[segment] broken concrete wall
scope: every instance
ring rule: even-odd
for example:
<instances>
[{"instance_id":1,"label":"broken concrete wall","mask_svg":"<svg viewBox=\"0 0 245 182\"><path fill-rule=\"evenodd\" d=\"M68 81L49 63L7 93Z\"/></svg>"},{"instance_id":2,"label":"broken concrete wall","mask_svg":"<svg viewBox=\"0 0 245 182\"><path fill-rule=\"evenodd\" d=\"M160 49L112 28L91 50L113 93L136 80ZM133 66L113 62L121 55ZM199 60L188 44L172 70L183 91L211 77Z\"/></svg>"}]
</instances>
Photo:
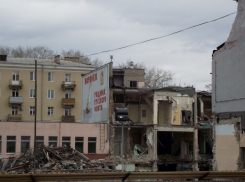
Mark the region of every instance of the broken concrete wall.
<instances>
[{"instance_id":1,"label":"broken concrete wall","mask_svg":"<svg viewBox=\"0 0 245 182\"><path fill-rule=\"evenodd\" d=\"M127 68L129 69L123 69L125 73L124 76L124 86L126 87L130 87L130 81L137 81L137 87L140 86L142 86L142 83L139 84L139 82L143 82L145 81L144 78L144 73L145 73L144 69L133 69Z\"/></svg>"},{"instance_id":2,"label":"broken concrete wall","mask_svg":"<svg viewBox=\"0 0 245 182\"><path fill-rule=\"evenodd\" d=\"M153 106L154 108L153 115L153 123L156 124L167 124L178 125L187 124L182 122L182 111L190 111L191 115L190 116L190 122L194 123L193 122L193 109L194 97L191 97L187 95L181 95L180 93L176 92L155 92L154 97L154 102ZM167 109L167 111L166 111L166 107L171 107L171 109ZM168 103L169 105L168 106L164 103ZM168 114L164 113L163 112L168 112ZM164 108L165 105L165 110Z\"/></svg>"},{"instance_id":3,"label":"broken concrete wall","mask_svg":"<svg viewBox=\"0 0 245 182\"><path fill-rule=\"evenodd\" d=\"M215 171L234 170L238 170L240 165L239 162L241 161L240 156L240 150L239 143L240 139L239 132L240 119L238 118L233 118L231 119L227 119L219 120L219 122L215 124L214 128L215 136L214 155L215 153L214 159L214 163L213 167Z\"/></svg>"}]
</instances>

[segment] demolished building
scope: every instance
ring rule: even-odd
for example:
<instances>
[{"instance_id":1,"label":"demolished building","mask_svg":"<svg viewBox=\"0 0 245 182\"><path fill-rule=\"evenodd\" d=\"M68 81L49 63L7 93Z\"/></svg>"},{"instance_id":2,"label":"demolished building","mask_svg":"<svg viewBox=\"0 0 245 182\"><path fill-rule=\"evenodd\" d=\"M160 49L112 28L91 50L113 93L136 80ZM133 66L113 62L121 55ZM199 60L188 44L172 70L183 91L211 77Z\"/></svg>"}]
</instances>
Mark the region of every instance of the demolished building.
<instances>
[{"instance_id":1,"label":"demolished building","mask_svg":"<svg viewBox=\"0 0 245 182\"><path fill-rule=\"evenodd\" d=\"M206 138L212 137L211 100L211 93L201 93L197 94L194 87L179 87L175 86L156 89L141 88L144 81L144 69L133 69L127 68L113 70L113 76L111 82L111 95L113 95L113 100L111 100L111 108L110 139L110 155L115 156L120 156L123 151L125 158L125 165L124 170L129 171L196 171L200 168L204 170L209 170L212 162L212 141L209 142ZM120 120L117 114L114 110L120 108L126 108L128 112L128 121ZM117 159L117 169L122 169L121 158ZM122 141L122 124L124 125L123 142ZM199 155L200 145L203 156Z\"/></svg>"},{"instance_id":2,"label":"demolished building","mask_svg":"<svg viewBox=\"0 0 245 182\"><path fill-rule=\"evenodd\" d=\"M214 142L215 144L213 149L214 153L214 163L213 170L217 171L230 170L243 170L245 167L245 139L244 135L245 123L245 95L243 87L244 87L244 70L245 62L244 60L245 54L244 50L245 46L245 21L244 17L245 1L240 0L238 3L238 11L229 36L226 42L224 43L215 50L213 54L212 69L212 108L214 115Z\"/></svg>"}]
</instances>

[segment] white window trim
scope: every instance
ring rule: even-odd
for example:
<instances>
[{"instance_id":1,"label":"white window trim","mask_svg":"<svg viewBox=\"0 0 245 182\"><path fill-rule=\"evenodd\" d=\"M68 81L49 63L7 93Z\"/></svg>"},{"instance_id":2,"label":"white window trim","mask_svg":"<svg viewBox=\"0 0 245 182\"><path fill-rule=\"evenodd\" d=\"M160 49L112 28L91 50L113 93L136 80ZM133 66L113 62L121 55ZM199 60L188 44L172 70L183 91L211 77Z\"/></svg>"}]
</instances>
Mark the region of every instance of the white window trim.
<instances>
[{"instance_id":1,"label":"white window trim","mask_svg":"<svg viewBox=\"0 0 245 182\"><path fill-rule=\"evenodd\" d=\"M53 72L48 72L48 82L54 82L54 73ZM49 74L51 73L52 76L51 77L50 76L51 80L49 80Z\"/></svg>"},{"instance_id":2,"label":"white window trim","mask_svg":"<svg viewBox=\"0 0 245 182\"><path fill-rule=\"evenodd\" d=\"M30 88L29 93L29 98L35 98L35 96L33 97L31 97L31 90L34 90L34 96L35 94L35 90L36 89Z\"/></svg>"},{"instance_id":3,"label":"white window trim","mask_svg":"<svg viewBox=\"0 0 245 182\"><path fill-rule=\"evenodd\" d=\"M52 106L48 106L47 113L48 116L54 116L54 107ZM51 115L49 115L49 107L52 107L53 109L53 114Z\"/></svg>"},{"instance_id":4,"label":"white window trim","mask_svg":"<svg viewBox=\"0 0 245 182\"><path fill-rule=\"evenodd\" d=\"M72 114L72 112L71 108L67 108L69 107L65 108L64 115L65 116L72 116L71 112ZM69 115L66 115L66 110L69 110Z\"/></svg>"},{"instance_id":5,"label":"white window trim","mask_svg":"<svg viewBox=\"0 0 245 182\"><path fill-rule=\"evenodd\" d=\"M30 81L36 81L35 80L35 72L30 72ZM31 80L31 74L34 74L32 75L33 79Z\"/></svg>"},{"instance_id":6,"label":"white window trim","mask_svg":"<svg viewBox=\"0 0 245 182\"><path fill-rule=\"evenodd\" d=\"M29 115L32 116L36 115L35 114L35 106L30 106L29 109ZM34 107L34 111L33 114L30 114L31 113L30 110L31 112L31 107Z\"/></svg>"},{"instance_id":7,"label":"white window trim","mask_svg":"<svg viewBox=\"0 0 245 182\"><path fill-rule=\"evenodd\" d=\"M65 82L70 83L72 80L72 74L70 73L66 73L65 76ZM67 75L69 75L70 79L70 81L66 81Z\"/></svg>"},{"instance_id":8,"label":"white window trim","mask_svg":"<svg viewBox=\"0 0 245 182\"><path fill-rule=\"evenodd\" d=\"M47 99L55 99L55 90L53 89L48 89L47 92ZM49 98L49 90L53 90L54 94L53 95L54 97L53 98Z\"/></svg>"}]
</instances>

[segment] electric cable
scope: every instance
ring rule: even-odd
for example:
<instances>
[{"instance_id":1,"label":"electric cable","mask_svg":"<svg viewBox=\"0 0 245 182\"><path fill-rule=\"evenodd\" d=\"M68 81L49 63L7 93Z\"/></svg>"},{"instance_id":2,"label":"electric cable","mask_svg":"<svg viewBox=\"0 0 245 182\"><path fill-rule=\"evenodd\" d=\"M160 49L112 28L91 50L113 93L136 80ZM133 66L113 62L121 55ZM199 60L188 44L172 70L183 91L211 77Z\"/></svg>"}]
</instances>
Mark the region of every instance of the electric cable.
<instances>
[{"instance_id":1,"label":"electric cable","mask_svg":"<svg viewBox=\"0 0 245 182\"><path fill-rule=\"evenodd\" d=\"M208 21L198 24L191 26L187 28L182 29L178 31L173 32L169 34L153 38L139 42L131 44L121 47L113 49L103 51L82 56L80 57L86 57L95 55L118 50L123 49L137 45L141 44L155 40L167 37L172 35L177 34L184 31L195 28L199 26L200 26L210 23L214 22L227 17L237 13L241 11L244 11L245 9L242 9L236 12L231 13L215 19Z\"/></svg>"}]
</instances>

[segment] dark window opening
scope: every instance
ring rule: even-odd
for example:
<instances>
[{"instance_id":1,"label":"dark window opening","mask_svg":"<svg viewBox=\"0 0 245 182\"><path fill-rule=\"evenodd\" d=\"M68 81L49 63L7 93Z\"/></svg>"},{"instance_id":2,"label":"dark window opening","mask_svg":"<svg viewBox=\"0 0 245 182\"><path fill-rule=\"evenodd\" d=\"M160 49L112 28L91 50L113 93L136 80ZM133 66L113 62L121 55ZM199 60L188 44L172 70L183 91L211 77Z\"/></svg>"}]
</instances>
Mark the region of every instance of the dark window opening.
<instances>
[{"instance_id":1,"label":"dark window opening","mask_svg":"<svg viewBox=\"0 0 245 182\"><path fill-rule=\"evenodd\" d=\"M70 147L70 137L62 137L62 146Z\"/></svg>"},{"instance_id":2,"label":"dark window opening","mask_svg":"<svg viewBox=\"0 0 245 182\"><path fill-rule=\"evenodd\" d=\"M53 145L51 146L56 147L57 147L57 137L53 136L50 136L49 139L49 146Z\"/></svg>"},{"instance_id":3,"label":"dark window opening","mask_svg":"<svg viewBox=\"0 0 245 182\"><path fill-rule=\"evenodd\" d=\"M96 153L96 137L89 137L88 140L88 153Z\"/></svg>"},{"instance_id":4,"label":"dark window opening","mask_svg":"<svg viewBox=\"0 0 245 182\"><path fill-rule=\"evenodd\" d=\"M21 153L25 153L28 149L29 151L30 145L30 136L21 136Z\"/></svg>"},{"instance_id":5,"label":"dark window opening","mask_svg":"<svg viewBox=\"0 0 245 182\"><path fill-rule=\"evenodd\" d=\"M16 147L16 136L7 136L7 146L6 153L15 153Z\"/></svg>"},{"instance_id":6,"label":"dark window opening","mask_svg":"<svg viewBox=\"0 0 245 182\"><path fill-rule=\"evenodd\" d=\"M83 137L75 137L75 149L81 153L83 153Z\"/></svg>"},{"instance_id":7,"label":"dark window opening","mask_svg":"<svg viewBox=\"0 0 245 182\"><path fill-rule=\"evenodd\" d=\"M40 146L44 145L44 136L36 136L36 145L38 146L42 145Z\"/></svg>"},{"instance_id":8,"label":"dark window opening","mask_svg":"<svg viewBox=\"0 0 245 182\"><path fill-rule=\"evenodd\" d=\"M130 86L131 88L136 87L137 87L137 81L130 81Z\"/></svg>"}]
</instances>

